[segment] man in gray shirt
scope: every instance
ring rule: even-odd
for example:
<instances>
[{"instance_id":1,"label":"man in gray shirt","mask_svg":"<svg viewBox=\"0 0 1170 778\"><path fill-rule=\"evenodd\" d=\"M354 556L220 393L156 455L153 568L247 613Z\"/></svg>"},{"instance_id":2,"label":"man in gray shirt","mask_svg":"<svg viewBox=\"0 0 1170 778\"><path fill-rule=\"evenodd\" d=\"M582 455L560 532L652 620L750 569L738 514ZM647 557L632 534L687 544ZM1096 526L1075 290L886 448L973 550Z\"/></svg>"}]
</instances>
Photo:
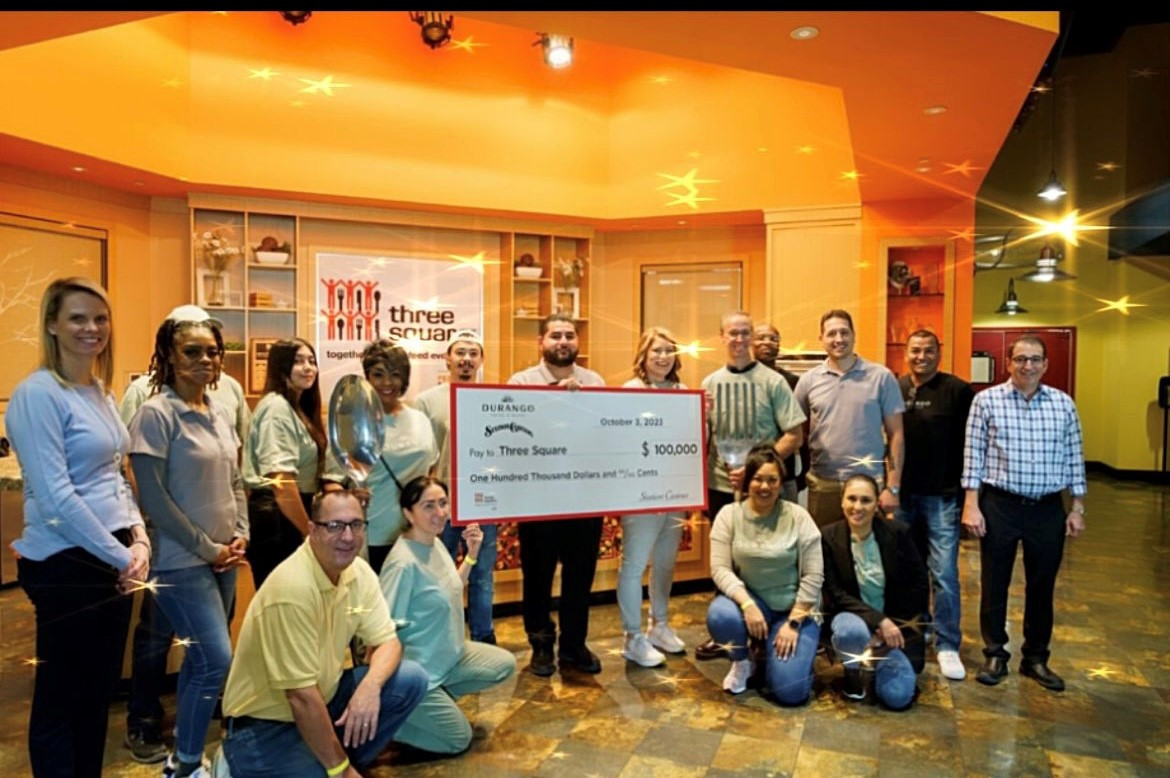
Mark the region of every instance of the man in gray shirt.
<instances>
[{"instance_id":1,"label":"man in gray shirt","mask_svg":"<svg viewBox=\"0 0 1170 778\"><path fill-rule=\"evenodd\" d=\"M875 477L882 489L878 502L883 512L892 512L898 507L904 452L902 416L904 403L896 378L887 367L863 359L854 352L855 336L851 314L835 308L821 316L821 342L828 356L824 362L801 376L795 391L796 398L810 422L809 446L811 462L808 478L808 509L820 527L842 518L841 503L842 485L852 474L861 473Z\"/></svg>"},{"instance_id":2,"label":"man in gray shirt","mask_svg":"<svg viewBox=\"0 0 1170 778\"><path fill-rule=\"evenodd\" d=\"M556 638L556 625L549 616L553 580L558 560L562 567L560 606L559 664L588 673L599 673L601 668L599 658L586 647L589 599L598 557L602 526L601 517L551 521L525 521L518 524L523 590L522 609L525 627L533 652L529 671L544 678L555 673L553 649ZM560 386L572 390L590 386L605 386L604 381L598 373L577 365L578 344L575 320L562 314L553 314L542 320L540 330L541 361L537 365L515 373L507 383L521 385Z\"/></svg>"}]
</instances>

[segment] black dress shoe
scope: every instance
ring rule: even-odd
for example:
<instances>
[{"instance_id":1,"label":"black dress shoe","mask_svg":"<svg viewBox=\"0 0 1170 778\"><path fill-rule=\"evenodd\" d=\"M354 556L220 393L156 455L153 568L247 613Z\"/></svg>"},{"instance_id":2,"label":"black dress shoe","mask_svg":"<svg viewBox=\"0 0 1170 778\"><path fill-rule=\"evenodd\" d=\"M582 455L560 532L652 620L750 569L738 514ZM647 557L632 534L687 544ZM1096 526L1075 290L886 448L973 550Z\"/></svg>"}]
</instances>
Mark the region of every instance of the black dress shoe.
<instances>
[{"instance_id":1,"label":"black dress shoe","mask_svg":"<svg viewBox=\"0 0 1170 778\"><path fill-rule=\"evenodd\" d=\"M554 655L552 647L547 645L539 645L534 647L529 669L534 675L541 677L548 677L554 674L556 668Z\"/></svg>"},{"instance_id":2,"label":"black dress shoe","mask_svg":"<svg viewBox=\"0 0 1170 778\"><path fill-rule=\"evenodd\" d=\"M709 639L695 647L694 652L696 659L703 660L709 660L728 656L727 649L721 645L716 643L712 638Z\"/></svg>"},{"instance_id":3,"label":"black dress shoe","mask_svg":"<svg viewBox=\"0 0 1170 778\"><path fill-rule=\"evenodd\" d=\"M601 670L601 664L599 658L585 646L568 650L562 648L559 652L559 662L562 668L567 667L587 674L598 674Z\"/></svg>"},{"instance_id":4,"label":"black dress shoe","mask_svg":"<svg viewBox=\"0 0 1170 778\"><path fill-rule=\"evenodd\" d=\"M997 656L986 657L984 664L976 676L976 680L980 683L991 686L998 685L1002 679L1006 677L1009 672L1007 664L1007 659Z\"/></svg>"},{"instance_id":5,"label":"black dress shoe","mask_svg":"<svg viewBox=\"0 0 1170 778\"><path fill-rule=\"evenodd\" d=\"M1036 662L1022 661L1019 668L1020 674L1031 678L1045 688L1052 691L1064 691L1065 684L1062 678L1049 669L1045 662Z\"/></svg>"}]
</instances>

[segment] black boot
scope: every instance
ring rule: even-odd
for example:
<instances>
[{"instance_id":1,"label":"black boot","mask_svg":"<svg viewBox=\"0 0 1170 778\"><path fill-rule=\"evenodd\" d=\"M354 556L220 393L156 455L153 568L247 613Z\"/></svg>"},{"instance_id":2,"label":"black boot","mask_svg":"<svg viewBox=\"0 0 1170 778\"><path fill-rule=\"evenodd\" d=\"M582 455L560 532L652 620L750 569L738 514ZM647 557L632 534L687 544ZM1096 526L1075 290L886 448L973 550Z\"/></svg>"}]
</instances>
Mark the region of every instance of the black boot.
<instances>
[{"instance_id":1,"label":"black boot","mask_svg":"<svg viewBox=\"0 0 1170 778\"><path fill-rule=\"evenodd\" d=\"M864 701L866 697L866 680L860 666L855 666L846 665L843 675L842 692L846 698L857 701Z\"/></svg>"},{"instance_id":2,"label":"black boot","mask_svg":"<svg viewBox=\"0 0 1170 778\"><path fill-rule=\"evenodd\" d=\"M539 677L550 677L556 670L556 664L554 651L555 637L542 636L536 636L529 634L529 641L532 646L533 651L529 669L533 674Z\"/></svg>"}]
</instances>

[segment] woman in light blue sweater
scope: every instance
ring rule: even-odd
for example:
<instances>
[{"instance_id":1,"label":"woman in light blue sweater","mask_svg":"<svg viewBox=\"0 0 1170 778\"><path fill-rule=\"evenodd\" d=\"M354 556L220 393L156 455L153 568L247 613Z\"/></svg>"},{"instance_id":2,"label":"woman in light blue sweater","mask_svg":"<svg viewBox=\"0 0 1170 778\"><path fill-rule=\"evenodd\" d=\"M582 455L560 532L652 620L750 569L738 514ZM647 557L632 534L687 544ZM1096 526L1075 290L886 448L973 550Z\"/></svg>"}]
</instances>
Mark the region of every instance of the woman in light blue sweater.
<instances>
[{"instance_id":1,"label":"woman in light blue sweater","mask_svg":"<svg viewBox=\"0 0 1170 778\"><path fill-rule=\"evenodd\" d=\"M109 393L113 370L113 336L109 302L104 289L90 279L76 277L53 281L40 301L42 365L15 388L5 416L6 428L20 462L24 487L24 525L22 535L12 546L18 553L18 579L35 608L37 665L28 735L33 776L66 775L83 778L101 776L109 706L119 674L133 603L128 594L148 577L151 546L122 467L130 439Z\"/></svg>"}]
</instances>

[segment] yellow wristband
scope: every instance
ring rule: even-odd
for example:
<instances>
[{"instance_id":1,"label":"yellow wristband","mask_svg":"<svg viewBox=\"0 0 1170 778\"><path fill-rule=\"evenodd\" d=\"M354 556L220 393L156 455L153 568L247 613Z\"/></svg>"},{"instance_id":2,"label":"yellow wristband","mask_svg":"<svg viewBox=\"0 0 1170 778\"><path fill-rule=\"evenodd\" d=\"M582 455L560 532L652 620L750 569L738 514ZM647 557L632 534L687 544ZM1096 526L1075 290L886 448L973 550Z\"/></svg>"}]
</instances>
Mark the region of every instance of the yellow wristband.
<instances>
[{"instance_id":1,"label":"yellow wristband","mask_svg":"<svg viewBox=\"0 0 1170 778\"><path fill-rule=\"evenodd\" d=\"M348 757L345 760L334 767L326 770L326 775L332 778L345 772L350 767L350 761Z\"/></svg>"},{"instance_id":2,"label":"yellow wristband","mask_svg":"<svg viewBox=\"0 0 1170 778\"><path fill-rule=\"evenodd\" d=\"M464 557L464 561L470 566L475 566L477 563L477 559L474 557L468 555Z\"/></svg>"},{"instance_id":3,"label":"yellow wristband","mask_svg":"<svg viewBox=\"0 0 1170 778\"><path fill-rule=\"evenodd\" d=\"M755 604L753 600L749 598L748 600L740 604L741 610L746 611L750 607L751 607Z\"/></svg>"}]
</instances>

